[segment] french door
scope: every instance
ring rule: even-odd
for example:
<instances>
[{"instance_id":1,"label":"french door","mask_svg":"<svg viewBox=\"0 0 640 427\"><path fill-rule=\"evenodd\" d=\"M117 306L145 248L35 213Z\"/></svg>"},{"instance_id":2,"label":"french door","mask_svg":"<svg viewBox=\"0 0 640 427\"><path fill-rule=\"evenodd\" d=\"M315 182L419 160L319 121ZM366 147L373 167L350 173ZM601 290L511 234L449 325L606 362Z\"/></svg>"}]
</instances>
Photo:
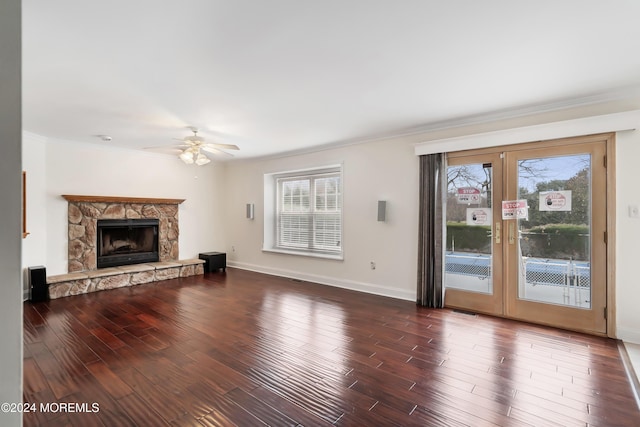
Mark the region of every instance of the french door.
<instances>
[{"instance_id":1,"label":"french door","mask_svg":"<svg viewBox=\"0 0 640 427\"><path fill-rule=\"evenodd\" d=\"M606 225L606 188L606 137L593 136L580 138L504 147L500 151L488 149L473 152L453 153L448 156L445 249L445 306L598 334L606 334Z\"/></svg>"}]
</instances>

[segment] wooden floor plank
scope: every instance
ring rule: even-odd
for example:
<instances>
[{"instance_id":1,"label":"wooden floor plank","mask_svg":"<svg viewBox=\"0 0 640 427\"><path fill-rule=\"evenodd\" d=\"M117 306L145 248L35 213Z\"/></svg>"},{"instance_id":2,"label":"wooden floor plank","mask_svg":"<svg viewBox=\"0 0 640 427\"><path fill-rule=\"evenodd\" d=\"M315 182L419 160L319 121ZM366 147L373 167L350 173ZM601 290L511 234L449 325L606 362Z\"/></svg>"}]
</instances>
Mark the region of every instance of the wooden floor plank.
<instances>
[{"instance_id":1,"label":"wooden floor plank","mask_svg":"<svg viewBox=\"0 0 640 427\"><path fill-rule=\"evenodd\" d=\"M168 423L181 417L186 414L185 403L178 399L174 399L175 395L170 391L164 388L162 384L155 384L147 379L145 376L134 368L123 371L118 374L122 379L136 394L140 398L145 402L147 406L156 412Z\"/></svg>"},{"instance_id":2,"label":"wooden floor plank","mask_svg":"<svg viewBox=\"0 0 640 427\"><path fill-rule=\"evenodd\" d=\"M239 388L235 388L224 395L240 407L251 408L251 411L256 417L267 425L278 426L290 426L295 427L299 423L277 409L256 398L249 393Z\"/></svg>"},{"instance_id":3,"label":"wooden floor plank","mask_svg":"<svg viewBox=\"0 0 640 427\"><path fill-rule=\"evenodd\" d=\"M104 363L101 361L88 364L87 368L99 384L112 396L116 399L119 399L133 392L133 390L115 373Z\"/></svg>"},{"instance_id":4,"label":"wooden floor plank","mask_svg":"<svg viewBox=\"0 0 640 427\"><path fill-rule=\"evenodd\" d=\"M99 404L99 413L25 413L24 426L216 425L349 426L373 425L460 426L492 425L507 426L640 426L640 414L614 340L486 316L423 308L409 302L229 268L226 273L212 273L24 305L24 400L33 403L71 402Z\"/></svg>"}]
</instances>

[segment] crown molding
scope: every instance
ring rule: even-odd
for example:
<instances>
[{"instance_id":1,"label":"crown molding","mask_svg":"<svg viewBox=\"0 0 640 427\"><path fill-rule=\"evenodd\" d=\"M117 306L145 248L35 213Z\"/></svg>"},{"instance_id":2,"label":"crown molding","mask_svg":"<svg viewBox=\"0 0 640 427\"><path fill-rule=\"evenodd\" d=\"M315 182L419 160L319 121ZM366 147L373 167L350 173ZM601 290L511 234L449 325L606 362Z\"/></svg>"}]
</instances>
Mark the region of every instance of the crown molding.
<instances>
[{"instance_id":1,"label":"crown molding","mask_svg":"<svg viewBox=\"0 0 640 427\"><path fill-rule=\"evenodd\" d=\"M640 85L617 88L609 91L599 92L580 97L568 98L556 100L551 102L531 104L513 108L508 108L496 110L490 112L460 117L431 123L411 128L406 129L404 133L400 133L390 137L410 135L463 127L500 121L548 113L571 110L573 109L629 99L640 98Z\"/></svg>"},{"instance_id":2,"label":"crown molding","mask_svg":"<svg viewBox=\"0 0 640 427\"><path fill-rule=\"evenodd\" d=\"M48 138L42 135L25 130L22 131L22 136L23 140L27 139L41 143L46 143L48 140Z\"/></svg>"},{"instance_id":3,"label":"crown molding","mask_svg":"<svg viewBox=\"0 0 640 427\"><path fill-rule=\"evenodd\" d=\"M449 138L426 141L414 145L416 155L423 155L435 153L441 153L514 144L563 138L584 135L633 130L640 126L640 110L634 110L625 112L574 119L508 129Z\"/></svg>"}]
</instances>

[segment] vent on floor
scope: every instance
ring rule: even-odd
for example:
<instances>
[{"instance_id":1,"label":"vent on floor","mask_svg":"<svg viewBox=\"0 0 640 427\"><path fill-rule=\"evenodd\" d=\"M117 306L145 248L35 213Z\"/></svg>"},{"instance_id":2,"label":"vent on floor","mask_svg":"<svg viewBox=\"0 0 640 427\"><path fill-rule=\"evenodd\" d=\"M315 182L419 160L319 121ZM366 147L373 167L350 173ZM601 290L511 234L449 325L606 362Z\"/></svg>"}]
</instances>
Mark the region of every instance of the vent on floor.
<instances>
[{"instance_id":1,"label":"vent on floor","mask_svg":"<svg viewBox=\"0 0 640 427\"><path fill-rule=\"evenodd\" d=\"M462 314L470 316L477 316L477 313L474 313L474 312L457 309L454 309L453 312L455 313Z\"/></svg>"}]
</instances>

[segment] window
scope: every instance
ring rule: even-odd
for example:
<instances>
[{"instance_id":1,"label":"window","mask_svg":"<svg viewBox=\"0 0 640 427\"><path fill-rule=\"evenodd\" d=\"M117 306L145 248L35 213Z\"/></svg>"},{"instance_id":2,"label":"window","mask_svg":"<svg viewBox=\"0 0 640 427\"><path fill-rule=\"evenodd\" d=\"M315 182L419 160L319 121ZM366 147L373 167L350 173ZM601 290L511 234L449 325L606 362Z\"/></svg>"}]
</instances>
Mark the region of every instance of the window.
<instances>
[{"instance_id":1,"label":"window","mask_svg":"<svg viewBox=\"0 0 640 427\"><path fill-rule=\"evenodd\" d=\"M281 251L341 258L342 252L342 200L341 167L332 167L306 171L274 174L272 178L275 185L275 237L272 247L264 249L270 250Z\"/></svg>"}]
</instances>

